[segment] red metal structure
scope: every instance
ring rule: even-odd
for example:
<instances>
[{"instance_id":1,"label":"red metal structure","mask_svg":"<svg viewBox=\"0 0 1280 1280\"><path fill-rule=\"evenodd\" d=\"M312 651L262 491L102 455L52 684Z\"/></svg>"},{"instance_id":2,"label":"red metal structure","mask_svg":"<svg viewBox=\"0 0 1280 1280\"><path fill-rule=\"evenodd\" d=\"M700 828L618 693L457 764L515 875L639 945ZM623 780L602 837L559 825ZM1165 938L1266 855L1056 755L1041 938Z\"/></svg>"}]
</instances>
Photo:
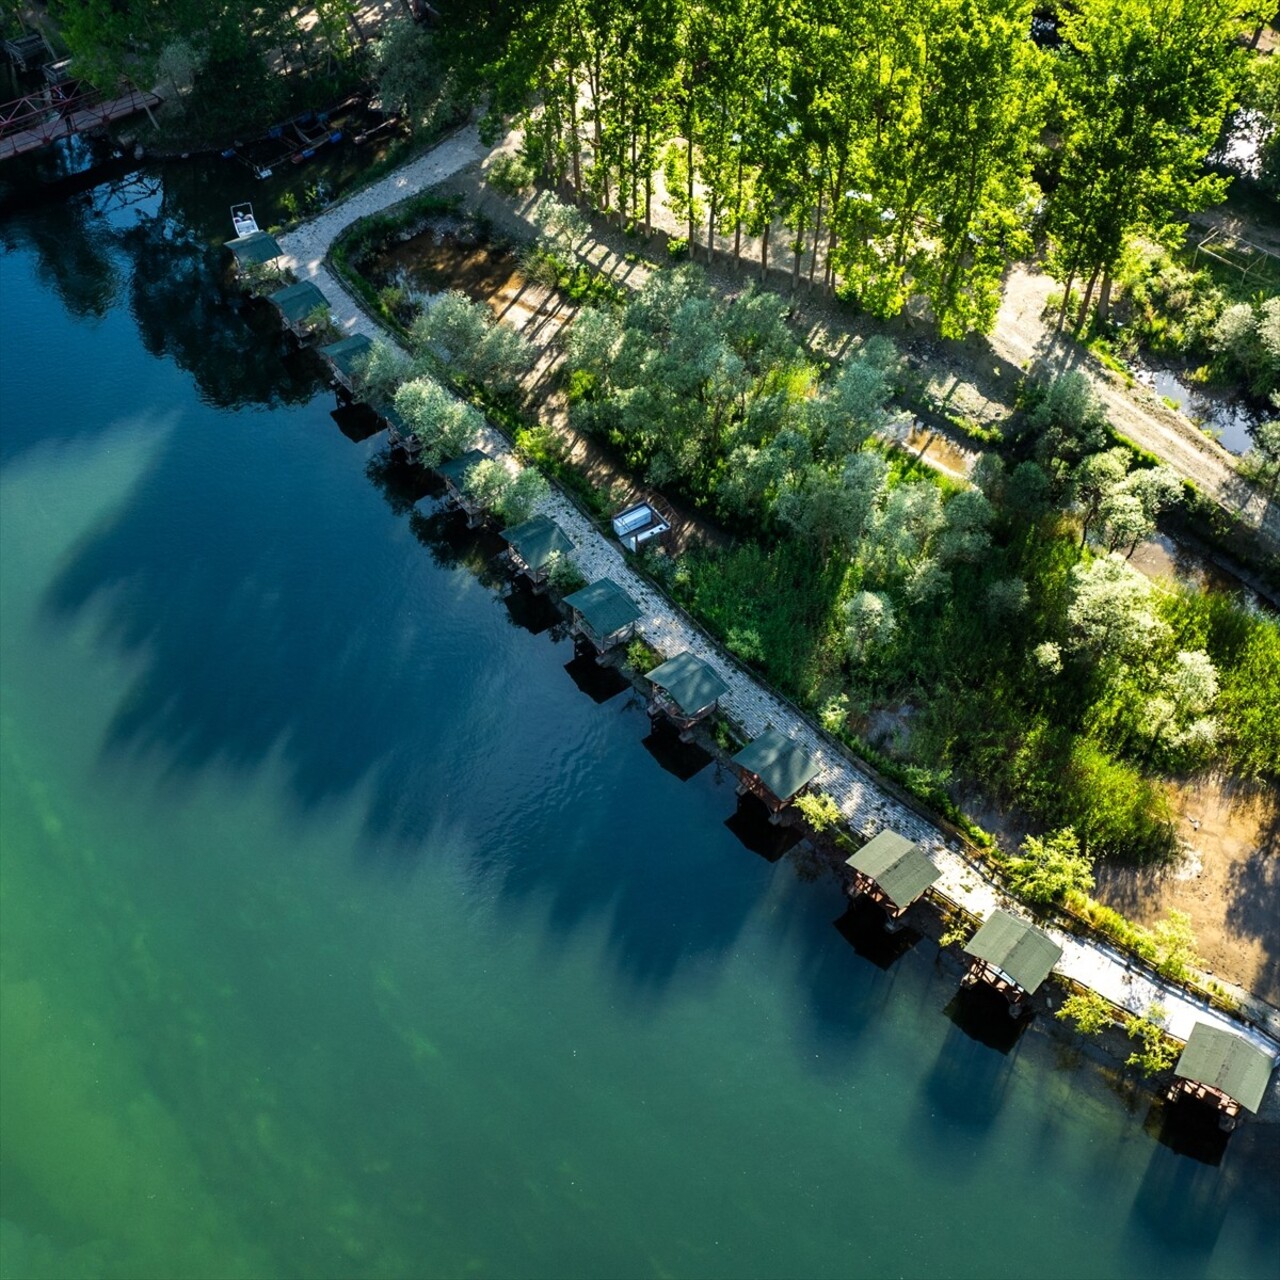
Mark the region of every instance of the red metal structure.
<instances>
[{"instance_id":1,"label":"red metal structure","mask_svg":"<svg viewBox=\"0 0 1280 1280\"><path fill-rule=\"evenodd\" d=\"M35 150L62 138L99 128L159 104L160 100L156 95L130 87L114 98L104 99L99 92L78 82L73 81L0 105L0 160Z\"/></svg>"}]
</instances>

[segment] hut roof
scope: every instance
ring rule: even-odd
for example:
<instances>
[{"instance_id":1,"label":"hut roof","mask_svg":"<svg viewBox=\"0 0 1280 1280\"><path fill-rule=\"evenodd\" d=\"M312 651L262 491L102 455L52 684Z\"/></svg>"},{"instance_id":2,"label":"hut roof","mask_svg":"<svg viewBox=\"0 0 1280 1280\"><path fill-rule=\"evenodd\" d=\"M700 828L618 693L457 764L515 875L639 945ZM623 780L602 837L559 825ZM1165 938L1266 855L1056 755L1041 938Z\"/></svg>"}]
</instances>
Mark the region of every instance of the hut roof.
<instances>
[{"instance_id":1,"label":"hut roof","mask_svg":"<svg viewBox=\"0 0 1280 1280\"><path fill-rule=\"evenodd\" d=\"M276 306L291 324L300 323L318 307L328 307L328 301L318 287L308 280L285 287L269 295L268 300Z\"/></svg>"},{"instance_id":2,"label":"hut roof","mask_svg":"<svg viewBox=\"0 0 1280 1280\"><path fill-rule=\"evenodd\" d=\"M375 412L387 422L389 426L404 436L411 434L410 430L400 414L390 402L384 402L373 406Z\"/></svg>"},{"instance_id":3,"label":"hut roof","mask_svg":"<svg viewBox=\"0 0 1280 1280\"><path fill-rule=\"evenodd\" d=\"M899 907L906 907L939 878L941 873L922 848L897 832L885 829L845 861L850 867L875 881L884 894Z\"/></svg>"},{"instance_id":4,"label":"hut roof","mask_svg":"<svg viewBox=\"0 0 1280 1280\"><path fill-rule=\"evenodd\" d=\"M964 949L968 953L997 967L1028 993L1034 992L1048 976L1062 954L1062 949L1043 932L1024 920L1006 911L997 909L982 925Z\"/></svg>"},{"instance_id":5,"label":"hut roof","mask_svg":"<svg viewBox=\"0 0 1280 1280\"><path fill-rule=\"evenodd\" d=\"M728 692L728 687L711 666L689 651L683 651L647 674L647 680L665 691L684 713L692 714L708 706Z\"/></svg>"},{"instance_id":6,"label":"hut roof","mask_svg":"<svg viewBox=\"0 0 1280 1280\"><path fill-rule=\"evenodd\" d=\"M364 334L355 334L319 348L319 353L347 377L353 377L362 368L364 360L373 345L371 340Z\"/></svg>"},{"instance_id":7,"label":"hut roof","mask_svg":"<svg viewBox=\"0 0 1280 1280\"><path fill-rule=\"evenodd\" d=\"M438 473L449 480L457 487L461 487L467 472L478 463L489 460L490 456L483 450L472 448L455 458L441 463L436 467Z\"/></svg>"},{"instance_id":8,"label":"hut roof","mask_svg":"<svg viewBox=\"0 0 1280 1280\"><path fill-rule=\"evenodd\" d=\"M574 549L574 545L557 523L545 515L536 515L529 520L502 532L501 536L515 549L521 559L531 570L536 572L545 566L555 552L568 553Z\"/></svg>"},{"instance_id":9,"label":"hut roof","mask_svg":"<svg viewBox=\"0 0 1280 1280\"><path fill-rule=\"evenodd\" d=\"M780 731L771 728L744 748L733 757L733 762L741 768L759 777L772 794L784 802L790 800L819 773L820 767L806 751Z\"/></svg>"},{"instance_id":10,"label":"hut roof","mask_svg":"<svg viewBox=\"0 0 1280 1280\"><path fill-rule=\"evenodd\" d=\"M232 251L239 265L258 265L272 260L282 255L282 248L273 237L263 231L256 231L226 242L227 247Z\"/></svg>"},{"instance_id":11,"label":"hut roof","mask_svg":"<svg viewBox=\"0 0 1280 1280\"><path fill-rule=\"evenodd\" d=\"M1219 1090L1255 1114L1263 1099L1274 1064L1270 1056L1258 1047L1232 1032L1197 1022L1175 1067L1175 1075Z\"/></svg>"},{"instance_id":12,"label":"hut roof","mask_svg":"<svg viewBox=\"0 0 1280 1280\"><path fill-rule=\"evenodd\" d=\"M597 635L608 636L637 621L642 612L629 595L611 579L606 577L599 580L566 597L564 602L578 612Z\"/></svg>"}]
</instances>

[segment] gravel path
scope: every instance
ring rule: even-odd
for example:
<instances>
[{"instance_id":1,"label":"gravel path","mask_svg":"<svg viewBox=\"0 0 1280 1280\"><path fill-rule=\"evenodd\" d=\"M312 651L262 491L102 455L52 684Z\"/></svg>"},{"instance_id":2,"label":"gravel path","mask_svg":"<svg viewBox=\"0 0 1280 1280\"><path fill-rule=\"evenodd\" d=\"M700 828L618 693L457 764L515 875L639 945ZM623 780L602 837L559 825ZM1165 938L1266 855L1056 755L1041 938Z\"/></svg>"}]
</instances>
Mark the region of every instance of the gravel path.
<instances>
[{"instance_id":1,"label":"gravel path","mask_svg":"<svg viewBox=\"0 0 1280 1280\"><path fill-rule=\"evenodd\" d=\"M280 262L300 279L312 280L330 302L336 325L345 334L363 333L372 338L380 336L381 330L353 301L322 262L337 235L352 222L397 203L447 179L458 170L488 154L474 125L469 125L452 134L433 149L384 178L326 209L323 213L279 238L283 253Z\"/></svg>"},{"instance_id":2,"label":"gravel path","mask_svg":"<svg viewBox=\"0 0 1280 1280\"><path fill-rule=\"evenodd\" d=\"M589 581L608 575L632 596L643 612L640 627L647 641L666 657L691 649L713 666L730 687L721 707L749 739L774 726L797 742L821 765L816 784L835 799L851 829L867 838L889 826L926 847L943 874L936 888L968 912L983 919L998 905L1025 915L940 830L884 792L836 750L818 729L720 652L680 610L630 570L619 547L605 538L567 498L554 489L541 508L559 523L576 547L573 558ZM339 329L378 337L381 332L322 265L323 256L337 234L350 222L391 205L448 176L485 154L474 127L467 127L403 169L338 204L281 238L286 264L300 277L314 280L328 299ZM1204 1003L1136 968L1107 945L1050 930L1064 952L1056 971L1097 991L1122 1008L1143 1013L1154 1001L1164 1006L1169 1033L1185 1041L1197 1020L1224 1026L1249 1037L1274 1056L1280 1048L1280 1015L1264 1006L1256 1011L1271 1037L1208 1008ZM491 427L476 444L517 468L506 439Z\"/></svg>"}]
</instances>

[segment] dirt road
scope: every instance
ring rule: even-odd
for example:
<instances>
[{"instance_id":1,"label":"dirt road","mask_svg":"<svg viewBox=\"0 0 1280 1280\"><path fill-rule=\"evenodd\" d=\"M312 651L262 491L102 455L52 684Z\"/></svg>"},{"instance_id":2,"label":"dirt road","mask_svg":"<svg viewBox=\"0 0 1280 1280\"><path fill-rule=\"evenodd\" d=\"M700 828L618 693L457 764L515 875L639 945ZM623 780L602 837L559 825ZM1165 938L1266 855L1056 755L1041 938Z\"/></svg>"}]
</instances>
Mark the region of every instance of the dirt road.
<instances>
[{"instance_id":1,"label":"dirt road","mask_svg":"<svg viewBox=\"0 0 1280 1280\"><path fill-rule=\"evenodd\" d=\"M1123 387L1118 377L1099 368L1078 343L1065 336L1054 342L1053 327L1042 318L1054 282L1048 277L1019 266L1011 273L990 343L1003 359L1023 367L1039 366L1055 370L1081 369L1093 380L1115 431L1162 459L1229 511L1263 533L1274 552L1280 553L1280 504L1269 500L1237 476L1232 455L1143 387Z\"/></svg>"}]
</instances>

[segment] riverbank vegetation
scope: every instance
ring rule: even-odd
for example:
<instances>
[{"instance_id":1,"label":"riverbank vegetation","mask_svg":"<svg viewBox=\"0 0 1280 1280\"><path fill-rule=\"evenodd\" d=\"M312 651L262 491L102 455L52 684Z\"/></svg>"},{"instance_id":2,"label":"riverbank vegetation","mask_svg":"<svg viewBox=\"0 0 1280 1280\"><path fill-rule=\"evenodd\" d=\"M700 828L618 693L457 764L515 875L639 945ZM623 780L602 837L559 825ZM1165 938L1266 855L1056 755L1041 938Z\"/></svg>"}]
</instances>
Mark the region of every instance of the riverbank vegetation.
<instances>
[{"instance_id":1,"label":"riverbank vegetation","mask_svg":"<svg viewBox=\"0 0 1280 1280\"><path fill-rule=\"evenodd\" d=\"M873 340L830 369L804 355L784 321L782 299L751 291L719 303L695 268L656 273L625 308L583 310L568 333L568 370L576 424L613 445L649 479L716 516L737 536L731 549L691 553L676 564L649 563L675 595L735 653L852 742L872 708L895 705L909 709L898 751L907 783L946 813L954 783L976 784L1052 827L1073 825L1089 855L1152 860L1172 851L1172 826L1156 773L1218 766L1253 777L1280 774L1280 737L1253 709L1280 705L1280 637L1274 623L1228 598L1157 586L1128 566L1126 557L1182 492L1171 473L1109 443L1105 422L1085 378L1072 374L1028 390L1021 434L1005 453L984 455L971 488L923 467L893 445L898 354L887 340Z\"/></svg>"},{"instance_id":2,"label":"riverbank vegetation","mask_svg":"<svg viewBox=\"0 0 1280 1280\"><path fill-rule=\"evenodd\" d=\"M960 801L975 792L1051 831L1070 827L1083 860L1159 861L1173 853L1175 832L1162 777L1214 767L1261 781L1280 777L1280 723L1267 710L1280 704L1280 632L1273 621L1230 597L1151 583L1126 560L1184 492L1169 470L1116 444L1089 384L1079 373L1028 384L1003 446L983 454L970 485L927 468L899 445L908 420L894 401L905 371L893 343L873 337L836 362L807 351L789 325L785 299L754 287L725 298L695 265L658 270L624 301L581 306L561 336L566 358L560 376L573 426L600 441L635 473L719 525L728 536L674 559L645 555L641 565L740 659L760 672L854 750L951 820L967 825ZM538 428L515 386L533 359L528 347L477 303L445 294L405 329L446 374L478 390L526 436ZM369 268L399 225L388 217L353 228L341 252ZM877 749L866 740L890 707L897 725ZM543 198L539 220L557 232L556 201ZM1077 913L1101 910L1075 891ZM580 226L559 235L566 257Z\"/></svg>"}]
</instances>

